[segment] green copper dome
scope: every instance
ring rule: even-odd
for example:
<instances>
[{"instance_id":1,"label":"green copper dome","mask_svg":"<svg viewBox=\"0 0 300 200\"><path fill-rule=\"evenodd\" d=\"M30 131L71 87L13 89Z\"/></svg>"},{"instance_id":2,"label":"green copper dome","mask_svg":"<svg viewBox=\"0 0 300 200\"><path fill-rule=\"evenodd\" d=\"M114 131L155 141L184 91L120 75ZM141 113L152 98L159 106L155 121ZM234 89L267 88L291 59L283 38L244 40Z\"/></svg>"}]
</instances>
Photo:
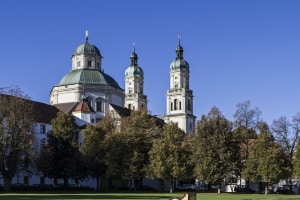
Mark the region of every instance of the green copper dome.
<instances>
[{"instance_id":1,"label":"green copper dome","mask_svg":"<svg viewBox=\"0 0 300 200\"><path fill-rule=\"evenodd\" d=\"M127 77L132 76L138 76L143 77L144 75L144 73L141 67L137 66L130 66L126 69L125 74Z\"/></svg>"},{"instance_id":2,"label":"green copper dome","mask_svg":"<svg viewBox=\"0 0 300 200\"><path fill-rule=\"evenodd\" d=\"M131 62L130 66L126 69L125 74L125 76L129 77L134 76L138 76L143 77L144 75L144 73L141 67L138 66L138 56L135 51L135 46L133 49L133 52L130 57Z\"/></svg>"},{"instance_id":3,"label":"green copper dome","mask_svg":"<svg viewBox=\"0 0 300 200\"><path fill-rule=\"evenodd\" d=\"M186 61L182 59L177 59L173 61L170 65L170 69L173 70L189 70L189 63Z\"/></svg>"},{"instance_id":4,"label":"green copper dome","mask_svg":"<svg viewBox=\"0 0 300 200\"><path fill-rule=\"evenodd\" d=\"M91 44L87 41L83 44L79 45L76 49L74 53L74 55L83 54L95 54L99 56L101 56L101 54L98 48L95 46Z\"/></svg>"},{"instance_id":5,"label":"green copper dome","mask_svg":"<svg viewBox=\"0 0 300 200\"><path fill-rule=\"evenodd\" d=\"M71 71L66 75L62 78L59 84L61 87L61 85L80 84L99 85L104 85L111 86L116 88L121 89L117 82L110 76L98 70L80 69L76 69L78 70L73 70Z\"/></svg>"},{"instance_id":6,"label":"green copper dome","mask_svg":"<svg viewBox=\"0 0 300 200\"><path fill-rule=\"evenodd\" d=\"M188 70L189 72L189 64L188 62L184 60L183 55L184 50L183 49L181 45L180 44L180 38L177 39L179 39L178 44L178 45L175 52L176 52L176 58L170 65L170 69L173 70Z\"/></svg>"}]
</instances>

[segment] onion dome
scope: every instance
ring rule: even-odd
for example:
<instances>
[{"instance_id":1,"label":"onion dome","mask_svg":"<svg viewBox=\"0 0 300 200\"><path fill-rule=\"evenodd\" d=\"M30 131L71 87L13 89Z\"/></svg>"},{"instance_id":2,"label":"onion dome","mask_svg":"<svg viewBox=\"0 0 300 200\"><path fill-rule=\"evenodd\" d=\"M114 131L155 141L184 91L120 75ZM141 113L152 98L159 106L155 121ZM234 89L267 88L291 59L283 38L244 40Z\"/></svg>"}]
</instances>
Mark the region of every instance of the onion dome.
<instances>
[{"instance_id":1,"label":"onion dome","mask_svg":"<svg viewBox=\"0 0 300 200\"><path fill-rule=\"evenodd\" d=\"M96 55L102 57L100 51L96 46L89 43L88 40L88 34L86 31L86 42L78 46L75 50L73 55L84 54Z\"/></svg>"},{"instance_id":2,"label":"onion dome","mask_svg":"<svg viewBox=\"0 0 300 200\"><path fill-rule=\"evenodd\" d=\"M126 77L134 76L138 76L143 77L144 75L144 73L141 67L139 67L137 62L138 58L138 57L135 51L135 48L133 48L133 53L131 55L130 60L131 58L131 63L129 67L126 69L125 74Z\"/></svg>"},{"instance_id":3,"label":"onion dome","mask_svg":"<svg viewBox=\"0 0 300 200\"><path fill-rule=\"evenodd\" d=\"M184 60L183 56L183 52L184 52L183 48L180 44L180 39L179 37L178 44L178 45L175 52L176 52L176 58L170 65L170 69L173 70L189 70L189 63L185 60Z\"/></svg>"}]
</instances>

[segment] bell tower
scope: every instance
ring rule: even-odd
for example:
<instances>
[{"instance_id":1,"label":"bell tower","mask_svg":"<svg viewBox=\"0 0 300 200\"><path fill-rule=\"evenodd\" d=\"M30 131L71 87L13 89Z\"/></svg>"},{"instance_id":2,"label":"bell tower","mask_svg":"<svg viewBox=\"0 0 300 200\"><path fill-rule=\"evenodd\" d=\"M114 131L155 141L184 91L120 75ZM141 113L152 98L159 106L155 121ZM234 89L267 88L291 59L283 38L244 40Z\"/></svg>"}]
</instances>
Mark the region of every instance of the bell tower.
<instances>
[{"instance_id":1,"label":"bell tower","mask_svg":"<svg viewBox=\"0 0 300 200\"><path fill-rule=\"evenodd\" d=\"M185 133L190 134L194 133L195 125L195 118L196 118L193 114L193 91L189 87L189 77L190 73L189 68L189 64L183 57L183 53L184 51L181 45L180 37L178 37L178 45L176 49L176 57L174 61L170 65L170 87L167 93L167 112L164 118L165 122L171 121L178 124L178 127L182 129Z\"/></svg>"},{"instance_id":2,"label":"bell tower","mask_svg":"<svg viewBox=\"0 0 300 200\"><path fill-rule=\"evenodd\" d=\"M142 69L138 64L138 56L135 51L135 47L134 45L133 50L133 51L130 57L131 62L130 66L126 69L125 74L125 107L129 109L134 110L147 109L147 97L144 93L143 89L144 81L144 73Z\"/></svg>"}]
</instances>

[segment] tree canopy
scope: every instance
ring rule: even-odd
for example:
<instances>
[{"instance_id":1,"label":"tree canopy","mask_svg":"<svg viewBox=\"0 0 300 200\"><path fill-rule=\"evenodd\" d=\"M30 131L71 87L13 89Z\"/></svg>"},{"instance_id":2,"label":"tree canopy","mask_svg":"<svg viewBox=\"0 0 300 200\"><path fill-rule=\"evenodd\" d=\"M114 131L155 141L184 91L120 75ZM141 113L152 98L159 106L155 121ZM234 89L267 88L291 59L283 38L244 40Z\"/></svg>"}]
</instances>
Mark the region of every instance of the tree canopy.
<instances>
[{"instance_id":1,"label":"tree canopy","mask_svg":"<svg viewBox=\"0 0 300 200\"><path fill-rule=\"evenodd\" d=\"M217 107L213 107L206 117L204 114L201 119L197 125L197 132L195 144L194 149L195 173L198 180L204 181L210 184L219 184L226 178L232 176L235 172L237 168L237 163L239 156L239 146L234 137L233 138L232 126L231 122L226 119L221 113Z\"/></svg>"},{"instance_id":2,"label":"tree canopy","mask_svg":"<svg viewBox=\"0 0 300 200\"><path fill-rule=\"evenodd\" d=\"M47 142L43 143L38 161L38 168L43 172L45 176L52 178L58 179L60 178L64 179L64 185L68 186L68 178L79 178L84 175L81 173L85 171L81 169L84 167L81 155L78 148L78 135L77 126L73 117L62 112L58 112L57 117L52 120L52 130L47 135ZM47 163L47 165L44 164Z\"/></svg>"},{"instance_id":3,"label":"tree canopy","mask_svg":"<svg viewBox=\"0 0 300 200\"><path fill-rule=\"evenodd\" d=\"M260 123L259 128L260 132L257 140L255 140L253 145L250 149L248 158L246 161L245 168L243 172L243 176L250 178L250 180L257 182L264 182L266 187L265 192L267 195L268 191L268 183L275 183L282 179L286 177L288 173L288 165L287 158L285 155L283 150L280 145L279 146L270 132L267 123Z\"/></svg>"},{"instance_id":4,"label":"tree canopy","mask_svg":"<svg viewBox=\"0 0 300 200\"><path fill-rule=\"evenodd\" d=\"M1 122L0 131L0 171L3 177L5 185L4 191L10 191L11 187L11 182L17 171L19 169L27 166L21 166L25 162L21 162L26 158L31 157L32 152L32 148L35 141L35 134L33 130L34 122L34 115L33 102L28 100L29 97L23 93L21 89L17 87L13 88L2 88L0 91L0 124Z\"/></svg>"},{"instance_id":5,"label":"tree canopy","mask_svg":"<svg viewBox=\"0 0 300 200\"><path fill-rule=\"evenodd\" d=\"M158 138L154 139L153 145L149 153L150 158L150 162L148 168L148 177L152 178L156 178L165 181L170 181L171 183L175 180L179 180L182 178L193 177L192 169L192 165L190 157L192 151L190 145L185 141L186 135L182 130L178 128L177 124L173 123L169 123L164 126L162 135ZM174 189L172 184L172 187Z\"/></svg>"}]
</instances>

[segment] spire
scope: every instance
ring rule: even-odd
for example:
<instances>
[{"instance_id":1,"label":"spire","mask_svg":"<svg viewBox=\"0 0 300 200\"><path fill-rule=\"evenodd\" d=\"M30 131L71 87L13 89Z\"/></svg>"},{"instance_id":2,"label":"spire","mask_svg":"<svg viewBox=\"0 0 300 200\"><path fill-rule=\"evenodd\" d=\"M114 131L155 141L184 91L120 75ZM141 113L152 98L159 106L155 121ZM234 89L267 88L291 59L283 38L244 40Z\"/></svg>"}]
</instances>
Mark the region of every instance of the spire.
<instances>
[{"instance_id":1,"label":"spire","mask_svg":"<svg viewBox=\"0 0 300 200\"><path fill-rule=\"evenodd\" d=\"M180 43L181 41L181 37L182 36L178 35L178 45L176 49L176 53L177 57L176 55L176 60L181 59L183 59L183 48L182 48Z\"/></svg>"},{"instance_id":2,"label":"spire","mask_svg":"<svg viewBox=\"0 0 300 200\"><path fill-rule=\"evenodd\" d=\"M85 37L87 44L88 42L88 30L86 30L85 33Z\"/></svg>"},{"instance_id":3,"label":"spire","mask_svg":"<svg viewBox=\"0 0 300 200\"><path fill-rule=\"evenodd\" d=\"M131 66L136 66L137 64L138 57L135 51L135 43L133 43L133 53L132 53L130 58L131 60Z\"/></svg>"}]
</instances>

